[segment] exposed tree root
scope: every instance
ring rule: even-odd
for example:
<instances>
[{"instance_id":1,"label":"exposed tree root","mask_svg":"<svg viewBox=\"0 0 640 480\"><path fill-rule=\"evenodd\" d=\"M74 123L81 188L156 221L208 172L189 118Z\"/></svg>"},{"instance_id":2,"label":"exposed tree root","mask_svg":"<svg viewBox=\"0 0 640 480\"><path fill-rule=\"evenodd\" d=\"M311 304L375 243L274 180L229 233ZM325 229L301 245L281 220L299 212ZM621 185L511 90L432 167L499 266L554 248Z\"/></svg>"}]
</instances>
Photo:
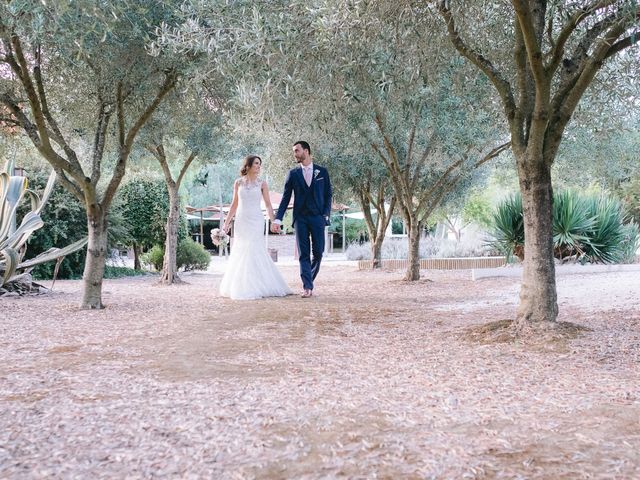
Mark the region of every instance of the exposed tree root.
<instances>
[{"instance_id":1,"label":"exposed tree root","mask_svg":"<svg viewBox=\"0 0 640 480\"><path fill-rule=\"evenodd\" d=\"M476 343L484 344L503 343L517 343L544 350L555 351L565 349L567 342L576 338L584 332L591 331L589 328L569 322L541 322L522 324L517 324L512 320L506 319L475 326L465 329L461 335L463 339Z\"/></svg>"}]
</instances>

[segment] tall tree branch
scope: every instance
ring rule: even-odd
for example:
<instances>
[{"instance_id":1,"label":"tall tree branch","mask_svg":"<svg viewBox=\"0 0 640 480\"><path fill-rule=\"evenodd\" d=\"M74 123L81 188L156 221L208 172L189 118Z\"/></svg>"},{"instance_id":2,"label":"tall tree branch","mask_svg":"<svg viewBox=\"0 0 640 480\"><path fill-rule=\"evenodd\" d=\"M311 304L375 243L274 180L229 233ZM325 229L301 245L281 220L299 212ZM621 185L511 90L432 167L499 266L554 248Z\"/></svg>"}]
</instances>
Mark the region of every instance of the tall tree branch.
<instances>
[{"instance_id":1,"label":"tall tree branch","mask_svg":"<svg viewBox=\"0 0 640 480\"><path fill-rule=\"evenodd\" d=\"M177 74L173 69L165 74L165 79L156 96L143 112L134 124L130 129L126 137L125 148L130 149L137 134L140 129L148 120L155 111L165 97L175 86L178 79Z\"/></svg>"},{"instance_id":2,"label":"tall tree branch","mask_svg":"<svg viewBox=\"0 0 640 480\"><path fill-rule=\"evenodd\" d=\"M616 44L616 40L627 30L627 23L626 19L621 19L609 29L605 35L601 38L577 75L571 89L567 91L565 95L561 97L556 94L554 101L554 116L550 119L551 125L545 137L544 154L545 161L550 162L554 158L560 143L564 130L572 115L579 101L597 73L602 67L604 59L612 46Z\"/></svg>"},{"instance_id":3,"label":"tall tree branch","mask_svg":"<svg viewBox=\"0 0 640 480\"><path fill-rule=\"evenodd\" d=\"M483 157L476 162L473 166L474 169L479 167L488 161L498 156L502 153L507 150L511 147L511 142L506 142L496 147L495 147Z\"/></svg>"},{"instance_id":4,"label":"tall tree branch","mask_svg":"<svg viewBox=\"0 0 640 480\"><path fill-rule=\"evenodd\" d=\"M101 165L104 154L104 149L106 145L107 130L109 125L112 112L111 106L100 99L101 103L99 107L98 118L98 122L94 139L92 162L91 184L97 185L102 173Z\"/></svg>"},{"instance_id":5,"label":"tall tree branch","mask_svg":"<svg viewBox=\"0 0 640 480\"><path fill-rule=\"evenodd\" d=\"M54 170L57 175L57 180L82 204L86 203L86 198L83 190L79 188L77 184L68 177L66 171L53 165Z\"/></svg>"},{"instance_id":6,"label":"tall tree branch","mask_svg":"<svg viewBox=\"0 0 640 480\"><path fill-rule=\"evenodd\" d=\"M176 181L176 184L179 188L180 186L183 178L192 162L194 161L198 154L198 150L193 150L185 161L180 171Z\"/></svg>"},{"instance_id":7,"label":"tall tree branch","mask_svg":"<svg viewBox=\"0 0 640 480\"><path fill-rule=\"evenodd\" d=\"M113 175L104 193L103 201L105 204L105 208L110 204L125 173L126 164L135 138L142 127L149 119L158 107L164 98L175 86L177 82L177 75L175 71L171 69L165 76L165 78L154 99L141 114L133 125L129 130L123 144L121 144L118 158ZM122 113L122 118L119 123L124 121L124 113Z\"/></svg>"},{"instance_id":8,"label":"tall tree branch","mask_svg":"<svg viewBox=\"0 0 640 480\"><path fill-rule=\"evenodd\" d=\"M69 145L65 139L60 129L49 108L42 75L41 66L42 56L41 51L41 47L38 43L34 49L34 62L33 73L42 109L43 114L51 129L55 135L56 143L61 146L70 164L78 170L83 170L74 151Z\"/></svg>"},{"instance_id":9,"label":"tall tree branch","mask_svg":"<svg viewBox=\"0 0 640 480\"><path fill-rule=\"evenodd\" d=\"M420 179L422 170L433 149L437 135L437 131L434 129L429 138L427 142L428 142L422 155L418 161L415 166L414 175L410 183L409 187L411 191L415 190Z\"/></svg>"},{"instance_id":10,"label":"tall tree branch","mask_svg":"<svg viewBox=\"0 0 640 480\"><path fill-rule=\"evenodd\" d=\"M499 71L495 67L492 62L479 52L469 47L462 39L458 33L452 13L448 6L447 0L440 0L438 3L439 10L446 23L449 37L457 51L479 68L489 79L493 84L501 98L504 106L507 118L511 124L516 112L516 108L511 85Z\"/></svg>"},{"instance_id":11,"label":"tall tree branch","mask_svg":"<svg viewBox=\"0 0 640 480\"><path fill-rule=\"evenodd\" d=\"M409 199L412 197L412 193L409 188L407 170L400 163L396 152L391 141L387 136L380 111L377 108L374 118L375 123L381 135L382 135L383 143L389 155L390 160L388 164L392 173L392 180L397 181L398 186L400 187L398 191L406 198Z\"/></svg>"},{"instance_id":12,"label":"tall tree branch","mask_svg":"<svg viewBox=\"0 0 640 480\"><path fill-rule=\"evenodd\" d=\"M125 95L123 91L123 86L122 81L119 81L117 85L116 92L116 108L117 112L118 132L118 144L120 149L124 149L124 147L126 140L125 111L124 113L125 108L124 103Z\"/></svg>"},{"instance_id":13,"label":"tall tree branch","mask_svg":"<svg viewBox=\"0 0 640 480\"><path fill-rule=\"evenodd\" d=\"M538 33L536 30L535 21L529 0L513 0L512 2L517 15L518 23L526 49L529 63L535 82L537 88L547 83L547 78L543 63L542 54Z\"/></svg>"},{"instance_id":14,"label":"tall tree branch","mask_svg":"<svg viewBox=\"0 0 640 480\"><path fill-rule=\"evenodd\" d=\"M16 100L6 93L0 94L0 102L6 106L14 117L13 122L24 130L28 137L39 152L51 161L52 165L57 168L66 170L75 176L79 175L83 176L82 171L75 168L66 159L61 156L53 149L46 150L43 147L37 127L36 127L22 110ZM58 142L57 136L47 128L46 131L53 141Z\"/></svg>"},{"instance_id":15,"label":"tall tree branch","mask_svg":"<svg viewBox=\"0 0 640 480\"><path fill-rule=\"evenodd\" d=\"M47 131L47 127L41 106L39 97L30 75L28 64L23 52L20 40L16 35L11 35L11 46L12 50L15 54L16 63L12 64L14 71L19 77L24 88L33 113L36 128L38 129L40 139L41 147L44 151L53 151Z\"/></svg>"},{"instance_id":16,"label":"tall tree branch","mask_svg":"<svg viewBox=\"0 0 640 480\"><path fill-rule=\"evenodd\" d=\"M614 3L617 0L599 0L588 6L578 8L569 18L558 35L556 40L548 54L552 56L546 67L547 74L551 76L554 74L563 58L566 44L571 35L582 22L598 9L604 8ZM549 35L552 34L551 29L549 29Z\"/></svg>"},{"instance_id":17,"label":"tall tree branch","mask_svg":"<svg viewBox=\"0 0 640 480\"><path fill-rule=\"evenodd\" d=\"M516 67L516 82L518 90L518 104L515 119L515 124L518 125L519 133L522 138L522 143L526 144L527 140L531 114L532 114L534 105L533 89L533 80L527 62L527 53L522 31L516 17L514 20L515 39L514 52L514 60Z\"/></svg>"},{"instance_id":18,"label":"tall tree branch","mask_svg":"<svg viewBox=\"0 0 640 480\"><path fill-rule=\"evenodd\" d=\"M620 40L612 45L607 51L604 57L605 60L616 54L624 49L628 48L640 41L640 30L637 30L627 37Z\"/></svg>"},{"instance_id":19,"label":"tall tree branch","mask_svg":"<svg viewBox=\"0 0 640 480\"><path fill-rule=\"evenodd\" d=\"M387 168L390 172L391 181L394 187L395 191L407 201L411 199L411 195L407 198L406 192L402 180L401 182L402 175L400 171L398 170L398 166L384 155L380 146L373 142L371 144L372 149L378 154ZM404 209L405 202L401 202Z\"/></svg>"},{"instance_id":20,"label":"tall tree branch","mask_svg":"<svg viewBox=\"0 0 640 480\"><path fill-rule=\"evenodd\" d=\"M408 141L408 145L407 158L408 162L412 162L412 157L414 145L415 135L417 127L417 124L419 120L419 115L420 107L418 107L415 116L414 121L410 130L410 133Z\"/></svg>"},{"instance_id":21,"label":"tall tree branch","mask_svg":"<svg viewBox=\"0 0 640 480\"><path fill-rule=\"evenodd\" d=\"M441 186L444 185L448 177L466 161L466 157L464 157L453 163L443 172L435 183L429 189L424 191L421 195L416 211L420 212L424 210L426 205L430 199Z\"/></svg>"}]
</instances>

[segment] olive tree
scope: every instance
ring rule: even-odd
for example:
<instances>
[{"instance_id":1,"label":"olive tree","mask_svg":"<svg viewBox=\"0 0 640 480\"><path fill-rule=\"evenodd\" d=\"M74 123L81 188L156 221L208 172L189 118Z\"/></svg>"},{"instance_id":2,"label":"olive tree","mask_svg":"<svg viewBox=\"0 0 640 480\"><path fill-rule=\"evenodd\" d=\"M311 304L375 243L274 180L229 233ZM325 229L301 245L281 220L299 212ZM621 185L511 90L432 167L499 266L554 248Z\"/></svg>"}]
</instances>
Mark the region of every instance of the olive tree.
<instances>
[{"instance_id":1,"label":"olive tree","mask_svg":"<svg viewBox=\"0 0 640 480\"><path fill-rule=\"evenodd\" d=\"M162 243L165 233L164 229L168 212L169 201L166 187L163 181L159 179L154 179L137 176L123 184L118 193L121 198L121 212L126 224L134 255L134 269L141 270L140 256L142 250L150 248L154 245Z\"/></svg>"},{"instance_id":2,"label":"olive tree","mask_svg":"<svg viewBox=\"0 0 640 480\"><path fill-rule=\"evenodd\" d=\"M388 2L346 4L327 0L316 12L313 25L313 40L306 53L312 58L306 68L297 74L306 80L306 96L315 112L315 125L328 131L341 131L338 126L347 124L355 130L370 153L366 158L382 166L408 230L409 265L404 279L415 280L420 279L419 244L427 219L442 202L468 187L471 182L461 182L476 174L478 167L510 147L492 110L492 103L486 101L487 83L461 62L446 54L450 46L415 22L415 7ZM305 87L293 84L293 95Z\"/></svg>"},{"instance_id":3,"label":"olive tree","mask_svg":"<svg viewBox=\"0 0 640 480\"><path fill-rule=\"evenodd\" d=\"M102 308L102 284L107 248L107 233L109 209L126 170L127 162L139 132L178 81L183 59L159 54L150 56L147 46L155 28L164 22L172 22L170 3L116 1L100 7L92 2L42 2L34 1L3 3L0 7L0 103L11 113L4 118L6 123L21 127L43 158L52 165L62 185L83 202L86 207L89 239L83 279L84 285L81 306L85 308Z\"/></svg>"},{"instance_id":4,"label":"olive tree","mask_svg":"<svg viewBox=\"0 0 640 480\"><path fill-rule=\"evenodd\" d=\"M389 225L396 207L396 197L392 186L389 181L387 170L375 156L373 150L356 135L351 135L345 130L343 134L334 130L332 139L323 141L321 136L318 140L319 153L323 163L331 172L334 191L338 192L336 197L341 198L345 201L350 198L356 201L363 213L364 219L371 245L372 269L382 268L382 246Z\"/></svg>"},{"instance_id":5,"label":"olive tree","mask_svg":"<svg viewBox=\"0 0 640 480\"><path fill-rule=\"evenodd\" d=\"M634 0L584 0L570 3L552 0L512 0L503 4L490 4L479 2L440 0L436 5L446 26L448 38L459 53L491 80L501 102L516 161L523 203L525 230L525 259L516 324L518 330L555 322L558 311L553 252L551 167L557 154L565 131L581 99L598 74L611 59L622 54L638 41L639 7Z\"/></svg>"},{"instance_id":6,"label":"olive tree","mask_svg":"<svg viewBox=\"0 0 640 480\"><path fill-rule=\"evenodd\" d=\"M309 6L307 2L271 2L262 9L250 8L246 2L238 2L230 18L235 42L224 47L235 54L235 62L226 68L238 78L237 103L256 120L280 125L289 121L298 123L292 130L304 138L325 138L340 151L350 149L340 136L347 124L354 129L365 147L349 158L364 158L374 161L384 168L400 210L409 228L411 260L406 279L419 279L418 251L421 227L432 211L476 168L508 147L486 94L489 82L455 58L452 47L434 31L430 33L414 19L425 8L400 2L352 2L340 0L323 0ZM213 14L200 9L201 29L191 23L181 34L175 33L173 37L187 48L200 48L213 40L215 52L221 45L206 24L207 15ZM431 18L431 27L437 26L436 18Z\"/></svg>"},{"instance_id":7,"label":"olive tree","mask_svg":"<svg viewBox=\"0 0 640 480\"><path fill-rule=\"evenodd\" d=\"M169 100L161 109L157 118L148 124L144 135L143 143L145 148L158 162L162 170L169 197L169 206L166 226L165 251L160 282L167 285L179 281L176 261L180 212L180 190L186 173L196 158L200 156L211 159L215 153L216 147L222 143L222 111L216 105L222 103L222 99L213 99L206 96L206 91L193 89L183 94L174 92Z\"/></svg>"}]
</instances>

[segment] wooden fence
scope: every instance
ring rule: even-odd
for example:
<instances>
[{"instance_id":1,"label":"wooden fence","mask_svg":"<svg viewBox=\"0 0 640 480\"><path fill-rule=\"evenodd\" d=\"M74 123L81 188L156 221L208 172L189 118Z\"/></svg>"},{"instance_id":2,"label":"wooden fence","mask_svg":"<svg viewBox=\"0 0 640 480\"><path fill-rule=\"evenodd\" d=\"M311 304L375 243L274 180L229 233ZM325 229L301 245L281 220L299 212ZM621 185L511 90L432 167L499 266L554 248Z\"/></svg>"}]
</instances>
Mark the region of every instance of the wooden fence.
<instances>
[{"instance_id":1,"label":"wooden fence","mask_svg":"<svg viewBox=\"0 0 640 480\"><path fill-rule=\"evenodd\" d=\"M478 257L456 258L432 258L420 260L420 269L431 269L446 270L469 269L494 268L506 265L506 257L502 256L498 257ZM403 270L408 268L408 259L386 259L382 261L382 268L386 270ZM371 269L372 264L372 260L361 260L357 262L359 270Z\"/></svg>"}]
</instances>

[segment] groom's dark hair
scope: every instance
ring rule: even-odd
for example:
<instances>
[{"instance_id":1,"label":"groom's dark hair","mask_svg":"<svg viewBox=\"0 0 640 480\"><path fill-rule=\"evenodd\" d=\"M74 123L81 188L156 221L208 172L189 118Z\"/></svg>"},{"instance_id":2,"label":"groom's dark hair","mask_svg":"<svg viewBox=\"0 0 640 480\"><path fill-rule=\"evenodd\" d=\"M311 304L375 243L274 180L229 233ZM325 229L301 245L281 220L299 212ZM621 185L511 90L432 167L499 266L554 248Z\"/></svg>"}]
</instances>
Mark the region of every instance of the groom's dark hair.
<instances>
[{"instance_id":1,"label":"groom's dark hair","mask_svg":"<svg viewBox=\"0 0 640 480\"><path fill-rule=\"evenodd\" d=\"M309 143L308 143L305 141L298 141L294 143L293 146L299 145L302 147L300 148L306 149L311 155L311 149Z\"/></svg>"}]
</instances>

